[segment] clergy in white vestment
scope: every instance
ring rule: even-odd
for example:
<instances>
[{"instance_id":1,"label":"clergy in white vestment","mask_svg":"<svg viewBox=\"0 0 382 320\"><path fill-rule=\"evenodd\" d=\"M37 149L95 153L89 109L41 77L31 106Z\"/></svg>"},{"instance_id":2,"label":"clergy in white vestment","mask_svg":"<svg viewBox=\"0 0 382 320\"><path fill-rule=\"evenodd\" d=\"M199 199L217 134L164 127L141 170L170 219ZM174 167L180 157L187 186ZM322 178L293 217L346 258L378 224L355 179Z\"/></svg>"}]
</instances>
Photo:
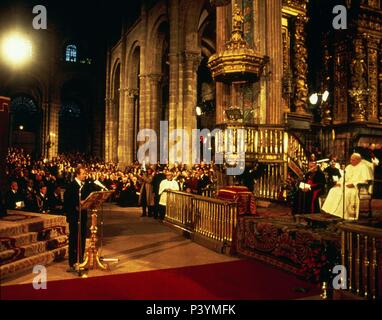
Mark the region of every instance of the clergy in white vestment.
<instances>
[{"instance_id":1,"label":"clergy in white vestment","mask_svg":"<svg viewBox=\"0 0 382 320\"><path fill-rule=\"evenodd\" d=\"M159 206L159 220L163 220L165 216L166 205L167 201L167 191L173 190L175 191L179 191L179 186L177 181L173 180L173 175L171 172L167 172L166 175L166 180L164 180L160 183L159 187L159 191L158 193L160 197Z\"/></svg>"},{"instance_id":2,"label":"clergy in white vestment","mask_svg":"<svg viewBox=\"0 0 382 320\"><path fill-rule=\"evenodd\" d=\"M362 162L362 156L356 153L351 156L350 163L352 163L345 168L345 189L343 186L344 177L341 178L335 186L331 188L325 201L322 208L322 211L337 216L346 220L357 220L359 213L359 201L357 184L365 183L373 178L367 165ZM345 206L343 206L343 193L345 193Z\"/></svg>"}]
</instances>

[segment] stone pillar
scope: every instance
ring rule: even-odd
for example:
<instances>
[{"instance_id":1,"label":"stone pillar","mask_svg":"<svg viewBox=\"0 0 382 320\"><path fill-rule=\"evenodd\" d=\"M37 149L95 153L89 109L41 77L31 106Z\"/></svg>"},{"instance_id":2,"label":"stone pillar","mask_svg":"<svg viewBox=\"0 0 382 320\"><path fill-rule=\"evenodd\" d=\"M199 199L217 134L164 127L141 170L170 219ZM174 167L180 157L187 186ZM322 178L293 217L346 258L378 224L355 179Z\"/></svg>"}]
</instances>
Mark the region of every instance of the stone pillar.
<instances>
[{"instance_id":1,"label":"stone pillar","mask_svg":"<svg viewBox=\"0 0 382 320\"><path fill-rule=\"evenodd\" d=\"M59 130L59 119L60 103L58 102L53 102L50 104L49 125L49 133L48 148L49 146L48 153L48 159L52 159L53 157L57 157L58 153Z\"/></svg>"},{"instance_id":2,"label":"stone pillar","mask_svg":"<svg viewBox=\"0 0 382 320\"><path fill-rule=\"evenodd\" d=\"M126 150L128 142L127 139L126 135L126 131L128 124L128 119L126 109L126 96L128 93L128 89L126 88L121 88L120 93L120 107L119 112L118 135L118 162L124 165L128 164L127 163L126 158Z\"/></svg>"},{"instance_id":3,"label":"stone pillar","mask_svg":"<svg viewBox=\"0 0 382 320\"><path fill-rule=\"evenodd\" d=\"M128 88L126 96L126 111L125 109L127 122L126 130L125 135L126 133L126 162L131 164L134 160L135 156L136 136L134 136L134 128L135 120L134 107L135 99L139 94L138 89L132 89Z\"/></svg>"},{"instance_id":4,"label":"stone pillar","mask_svg":"<svg viewBox=\"0 0 382 320\"><path fill-rule=\"evenodd\" d=\"M179 54L179 15L180 17L179 8L179 0L170 0L169 3L170 40L169 51L169 64L170 62L169 71L169 121L168 128L169 132L177 128L177 124L178 120L182 118L178 109L181 108L182 102L182 89L180 86L181 72L181 66ZM170 155L163 154L165 157ZM172 161L169 158L168 161Z\"/></svg>"},{"instance_id":5,"label":"stone pillar","mask_svg":"<svg viewBox=\"0 0 382 320\"><path fill-rule=\"evenodd\" d=\"M296 113L301 114L307 114L308 89L307 84L308 66L307 62L308 56L306 45L306 38L305 27L308 20L307 16L301 14L296 17L295 26L295 30L294 59L293 63L295 83L295 88L294 104L296 108Z\"/></svg>"},{"instance_id":6,"label":"stone pillar","mask_svg":"<svg viewBox=\"0 0 382 320\"><path fill-rule=\"evenodd\" d=\"M49 102L43 102L41 107L42 111L42 126L41 153L44 158L48 158L48 153L49 129L49 125L48 127L49 121Z\"/></svg>"},{"instance_id":7,"label":"stone pillar","mask_svg":"<svg viewBox=\"0 0 382 320\"><path fill-rule=\"evenodd\" d=\"M197 128L196 110L197 98L197 70L200 64L201 60L201 56L200 52L186 51L184 53L184 65L185 69L184 74L184 93L183 116L183 129L185 129L188 134L188 150L183 150L183 159L185 164L192 164L192 152L193 148L192 143L192 130Z\"/></svg>"},{"instance_id":8,"label":"stone pillar","mask_svg":"<svg viewBox=\"0 0 382 320\"><path fill-rule=\"evenodd\" d=\"M119 125L113 121L113 115L112 110L114 107L113 99L109 98L107 98L106 100L105 98L106 106L106 119L105 123L106 127L105 134L105 147L106 151L105 153L105 157L107 161L114 161L113 148L113 126Z\"/></svg>"},{"instance_id":9,"label":"stone pillar","mask_svg":"<svg viewBox=\"0 0 382 320\"><path fill-rule=\"evenodd\" d=\"M266 0L266 15L267 43L266 52L270 59L269 71L271 72L268 80L267 93L267 105L266 124L281 124L283 119L282 85L283 67L283 51L282 28L282 0Z\"/></svg>"},{"instance_id":10,"label":"stone pillar","mask_svg":"<svg viewBox=\"0 0 382 320\"><path fill-rule=\"evenodd\" d=\"M161 74L151 74L147 77L149 78L150 90L150 96L151 94L150 101L149 122L149 128L155 131L158 137L159 137L159 112L161 105L161 101L159 101L159 85L162 77Z\"/></svg>"}]
</instances>

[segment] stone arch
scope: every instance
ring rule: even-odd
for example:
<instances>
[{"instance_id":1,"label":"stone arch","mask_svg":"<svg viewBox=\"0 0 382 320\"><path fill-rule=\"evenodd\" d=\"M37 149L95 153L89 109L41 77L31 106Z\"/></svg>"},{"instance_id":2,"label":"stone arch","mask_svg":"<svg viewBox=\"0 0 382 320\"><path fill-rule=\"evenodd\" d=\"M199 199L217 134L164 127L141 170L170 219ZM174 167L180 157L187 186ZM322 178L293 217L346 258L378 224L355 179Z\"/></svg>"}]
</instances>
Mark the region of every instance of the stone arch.
<instances>
[{"instance_id":1,"label":"stone arch","mask_svg":"<svg viewBox=\"0 0 382 320\"><path fill-rule=\"evenodd\" d=\"M184 32L183 31L184 37L184 46L185 50L197 51L200 49L199 42L199 25L200 19L205 8L210 8L209 1L205 0L199 0L195 1L189 1L185 4L184 15L184 24L183 28Z\"/></svg>"},{"instance_id":2,"label":"stone arch","mask_svg":"<svg viewBox=\"0 0 382 320\"><path fill-rule=\"evenodd\" d=\"M122 74L121 70L122 66L121 65L121 61L119 57L115 58L112 64L111 75L109 86L109 96L112 97L113 97L114 89L114 84L115 74L117 70L117 68L120 68L120 82L122 82Z\"/></svg>"},{"instance_id":3,"label":"stone arch","mask_svg":"<svg viewBox=\"0 0 382 320\"><path fill-rule=\"evenodd\" d=\"M129 53L127 56L127 61L126 63L128 72L127 79L128 88L131 89L138 89L139 87L139 78L141 66L141 47L139 42L135 41L132 45Z\"/></svg>"},{"instance_id":4,"label":"stone arch","mask_svg":"<svg viewBox=\"0 0 382 320\"><path fill-rule=\"evenodd\" d=\"M33 73L24 71L6 79L3 84L3 94L11 98L10 119L9 133L10 145L17 145L21 141L26 141L28 145L26 150L36 156L40 156L42 149L42 145L41 138L44 124L43 117L43 104L47 93L46 86L41 78ZM35 103L37 109L35 114L34 114L29 117L23 117L22 113L16 114L12 109L12 100L18 97L22 97L30 99ZM30 122L31 125L24 125L24 130L19 130L18 126L22 125L22 121ZM28 133L29 131L29 137L27 137Z\"/></svg>"},{"instance_id":5,"label":"stone arch","mask_svg":"<svg viewBox=\"0 0 382 320\"><path fill-rule=\"evenodd\" d=\"M166 14L161 14L157 19L153 25L148 37L148 43L153 44L154 52L155 52L149 64L152 73L160 73L161 67L161 62L164 49L163 46L169 46L169 36L170 38L169 32L170 28L168 18Z\"/></svg>"}]
</instances>

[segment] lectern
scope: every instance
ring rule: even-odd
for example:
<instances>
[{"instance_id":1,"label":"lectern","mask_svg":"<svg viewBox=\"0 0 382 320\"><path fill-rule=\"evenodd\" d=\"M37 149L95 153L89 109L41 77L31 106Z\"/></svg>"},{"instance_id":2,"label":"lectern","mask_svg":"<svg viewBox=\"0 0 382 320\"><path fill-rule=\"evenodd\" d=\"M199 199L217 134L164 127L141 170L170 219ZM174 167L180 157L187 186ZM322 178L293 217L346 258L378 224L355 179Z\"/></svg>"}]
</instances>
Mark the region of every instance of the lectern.
<instances>
[{"instance_id":1,"label":"lectern","mask_svg":"<svg viewBox=\"0 0 382 320\"><path fill-rule=\"evenodd\" d=\"M91 232L90 245L86 252L85 258L83 262L79 266L79 270L83 270L87 267L90 269L94 269L99 268L105 271L107 268L100 260L97 247L97 214L102 205L111 195L115 191L100 191L98 192L93 192L85 199L81 205L81 210L91 210L91 225L90 230Z\"/></svg>"}]
</instances>

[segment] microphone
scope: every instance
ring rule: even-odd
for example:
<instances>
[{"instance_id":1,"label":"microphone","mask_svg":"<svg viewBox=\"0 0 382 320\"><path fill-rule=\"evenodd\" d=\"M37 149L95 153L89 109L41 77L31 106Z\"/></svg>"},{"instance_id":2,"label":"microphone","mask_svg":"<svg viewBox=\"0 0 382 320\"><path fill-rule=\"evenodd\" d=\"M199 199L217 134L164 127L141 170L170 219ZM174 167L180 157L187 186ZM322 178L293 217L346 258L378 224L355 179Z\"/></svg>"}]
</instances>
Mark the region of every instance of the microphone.
<instances>
[{"instance_id":1,"label":"microphone","mask_svg":"<svg viewBox=\"0 0 382 320\"><path fill-rule=\"evenodd\" d=\"M317 164L330 161L330 159L324 159L316 161Z\"/></svg>"},{"instance_id":2,"label":"microphone","mask_svg":"<svg viewBox=\"0 0 382 320\"><path fill-rule=\"evenodd\" d=\"M108 191L108 190L99 180L95 180L94 183L95 184L101 188L106 191Z\"/></svg>"}]
</instances>

